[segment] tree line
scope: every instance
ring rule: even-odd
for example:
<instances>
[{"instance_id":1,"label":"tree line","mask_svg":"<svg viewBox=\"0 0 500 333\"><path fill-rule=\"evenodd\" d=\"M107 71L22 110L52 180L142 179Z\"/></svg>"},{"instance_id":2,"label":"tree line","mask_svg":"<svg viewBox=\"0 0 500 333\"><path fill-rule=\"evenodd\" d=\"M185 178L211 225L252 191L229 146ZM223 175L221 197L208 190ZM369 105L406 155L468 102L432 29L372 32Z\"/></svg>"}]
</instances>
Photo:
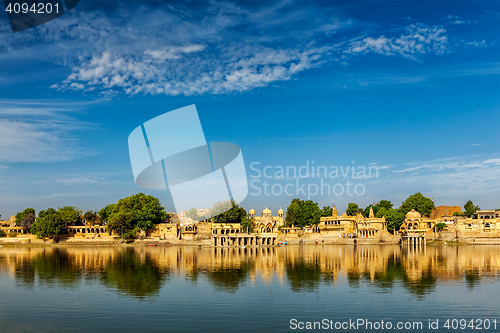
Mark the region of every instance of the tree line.
<instances>
[{"instance_id":1,"label":"tree line","mask_svg":"<svg viewBox=\"0 0 500 333\"><path fill-rule=\"evenodd\" d=\"M417 192L402 202L399 208L393 208L393 203L388 200L380 200L379 202L371 204L364 208L360 208L358 204L354 203L349 203L346 210L347 216L356 216L359 214L363 217L369 217L370 209L373 209L374 216L378 218L385 217L388 230L392 232L400 227L404 221L406 214L413 209L418 212L424 217L429 217L432 211L435 207L434 201L419 192ZM305 201L296 198L292 200L287 209L285 221L287 227L293 226L302 228L308 225L318 225L321 217L332 216L332 207L324 206L320 209L318 203L309 200ZM479 210L479 206L474 205L470 199L464 206L464 214L454 214L459 215L469 216Z\"/></svg>"},{"instance_id":2,"label":"tree line","mask_svg":"<svg viewBox=\"0 0 500 333\"><path fill-rule=\"evenodd\" d=\"M113 233L122 236L124 239L135 238L141 230L145 231L168 219L170 216L161 205L159 199L143 193L139 193L134 195L121 199L116 203L109 204L98 212L89 210L82 215L82 210L72 206L64 206L57 209L49 208L40 211L37 217L34 208L28 208L23 211L16 214L15 224L34 234L39 238L53 238L62 234L67 226L72 226L83 225L83 220L88 225L105 225L109 234Z\"/></svg>"},{"instance_id":3,"label":"tree line","mask_svg":"<svg viewBox=\"0 0 500 333\"><path fill-rule=\"evenodd\" d=\"M40 211L37 216L34 208L27 208L23 211L16 214L15 224L41 238L53 238L63 233L66 226L82 225L84 219L86 225L105 225L109 233L119 235L125 239L135 238L140 232L153 228L157 224L167 220L170 216L161 205L159 199L143 193L139 193L119 200L106 206L97 212L89 210L82 214L81 210L73 206L64 206L57 209L49 208ZM364 217L369 217L370 209L373 209L374 216L378 218L385 217L388 230L392 232L401 226L405 218L406 213L414 209L427 218L435 207L433 200L417 192L402 202L399 208L393 208L392 202L388 200L381 200L362 209L355 203L349 203L345 213L350 216L355 216L359 214ZM207 220L213 223L240 223L244 231L253 232L254 220L243 207L232 201L216 202L212 207L208 215L213 217L198 216L196 208L189 210L186 215L194 220ZM302 200L295 197L286 208L285 226L289 227L293 226L301 228L311 225L318 225L321 217L331 216L333 207L327 206L319 207L318 203L311 200ZM464 215L470 215L481 209L469 200L464 206Z\"/></svg>"}]
</instances>

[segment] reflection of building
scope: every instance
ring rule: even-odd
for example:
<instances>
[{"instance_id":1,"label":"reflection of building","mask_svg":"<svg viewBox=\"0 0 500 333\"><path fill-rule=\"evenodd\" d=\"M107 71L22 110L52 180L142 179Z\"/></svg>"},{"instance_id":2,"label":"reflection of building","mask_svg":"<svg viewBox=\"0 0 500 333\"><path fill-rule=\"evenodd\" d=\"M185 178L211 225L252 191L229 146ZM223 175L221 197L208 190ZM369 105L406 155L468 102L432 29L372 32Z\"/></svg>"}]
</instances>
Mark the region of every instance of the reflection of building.
<instances>
[{"instance_id":1,"label":"reflection of building","mask_svg":"<svg viewBox=\"0 0 500 333\"><path fill-rule=\"evenodd\" d=\"M351 283L366 283L369 287L379 286L385 289L395 283L410 289L412 293L423 296L433 291L436 285L451 282L467 283L468 287L488 281L497 281L500 276L500 246L429 246L421 250L407 250L395 245L379 246L307 246L267 247L232 248L164 247L131 247L126 249L119 247L0 247L0 273L10 275L16 282L47 285L56 281L63 283L72 282L76 285L88 281L87 277L96 277L113 272L114 278L135 283L122 283L111 285L111 290L134 292L145 286L152 286L151 282L164 275L196 282L192 277L203 276L203 289L207 283L220 290L233 291L241 287L250 280L275 281L296 291L316 291L321 283L334 283L340 279ZM90 280L108 285L110 278ZM137 274L138 270L149 274ZM227 274L236 270L239 274ZM45 278L36 279L37 275Z\"/></svg>"},{"instance_id":2,"label":"reflection of building","mask_svg":"<svg viewBox=\"0 0 500 333\"><path fill-rule=\"evenodd\" d=\"M250 217L254 218L254 232L259 233L274 233L278 232L278 228L285 226L285 214L282 209L278 210L278 216L272 216L271 210L266 207L262 212L262 216L255 216L256 213L254 209L251 209L249 212Z\"/></svg>"}]
</instances>

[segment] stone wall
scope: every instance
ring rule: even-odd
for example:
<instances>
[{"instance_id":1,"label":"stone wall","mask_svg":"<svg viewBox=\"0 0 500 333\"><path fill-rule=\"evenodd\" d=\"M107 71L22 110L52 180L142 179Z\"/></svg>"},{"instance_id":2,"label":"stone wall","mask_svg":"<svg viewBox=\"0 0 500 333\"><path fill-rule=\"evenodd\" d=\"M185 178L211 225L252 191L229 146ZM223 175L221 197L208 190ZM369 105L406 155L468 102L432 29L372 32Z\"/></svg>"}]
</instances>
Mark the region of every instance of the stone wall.
<instances>
[{"instance_id":1,"label":"stone wall","mask_svg":"<svg viewBox=\"0 0 500 333\"><path fill-rule=\"evenodd\" d=\"M456 212L462 213L462 210L460 206L439 206L434 208L431 213L429 218L431 219L435 219L440 218L444 216L452 216Z\"/></svg>"}]
</instances>

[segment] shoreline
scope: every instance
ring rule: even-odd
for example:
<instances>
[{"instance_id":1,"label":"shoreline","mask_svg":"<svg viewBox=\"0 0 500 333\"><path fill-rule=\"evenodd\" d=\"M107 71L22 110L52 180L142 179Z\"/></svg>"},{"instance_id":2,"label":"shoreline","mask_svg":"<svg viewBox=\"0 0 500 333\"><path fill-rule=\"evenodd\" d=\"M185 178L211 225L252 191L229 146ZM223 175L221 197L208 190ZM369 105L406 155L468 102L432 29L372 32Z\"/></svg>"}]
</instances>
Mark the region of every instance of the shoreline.
<instances>
[{"instance_id":1,"label":"shoreline","mask_svg":"<svg viewBox=\"0 0 500 333\"><path fill-rule=\"evenodd\" d=\"M302 244L297 240L290 241L285 245L253 245L241 246L237 245L221 246L214 246L210 240L190 240L186 241L150 240L137 240L130 242L121 242L117 240L99 240L57 241L59 242L38 240L34 241L25 239L13 239L6 241L0 238L0 247L70 247L77 246L100 247L166 247L181 246L211 248L247 248L270 247L281 247L301 245L337 245L356 246L377 245L381 246L388 245L402 245L398 242L369 239L357 239L356 244L353 239L345 239L334 241L320 241L316 244L314 240L309 240ZM474 245L487 245L496 246L500 245L500 239L480 240L453 241L447 240L432 239L427 241L426 246L443 245L453 246Z\"/></svg>"}]
</instances>

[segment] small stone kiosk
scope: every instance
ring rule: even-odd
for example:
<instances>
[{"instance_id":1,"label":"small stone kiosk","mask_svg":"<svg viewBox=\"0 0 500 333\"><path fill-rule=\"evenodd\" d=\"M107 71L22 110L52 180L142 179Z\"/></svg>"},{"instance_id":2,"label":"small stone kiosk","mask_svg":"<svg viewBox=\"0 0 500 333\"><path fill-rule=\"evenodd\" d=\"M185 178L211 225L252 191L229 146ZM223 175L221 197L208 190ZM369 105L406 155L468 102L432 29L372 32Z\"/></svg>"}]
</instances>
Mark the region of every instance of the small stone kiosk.
<instances>
[{"instance_id":1,"label":"small stone kiosk","mask_svg":"<svg viewBox=\"0 0 500 333\"><path fill-rule=\"evenodd\" d=\"M426 239L425 235L427 231L426 227L422 225L422 219L421 214L413 209L407 213L404 221L400 228L401 234L401 242L402 246L413 248L417 248L422 247L426 245Z\"/></svg>"}]
</instances>

